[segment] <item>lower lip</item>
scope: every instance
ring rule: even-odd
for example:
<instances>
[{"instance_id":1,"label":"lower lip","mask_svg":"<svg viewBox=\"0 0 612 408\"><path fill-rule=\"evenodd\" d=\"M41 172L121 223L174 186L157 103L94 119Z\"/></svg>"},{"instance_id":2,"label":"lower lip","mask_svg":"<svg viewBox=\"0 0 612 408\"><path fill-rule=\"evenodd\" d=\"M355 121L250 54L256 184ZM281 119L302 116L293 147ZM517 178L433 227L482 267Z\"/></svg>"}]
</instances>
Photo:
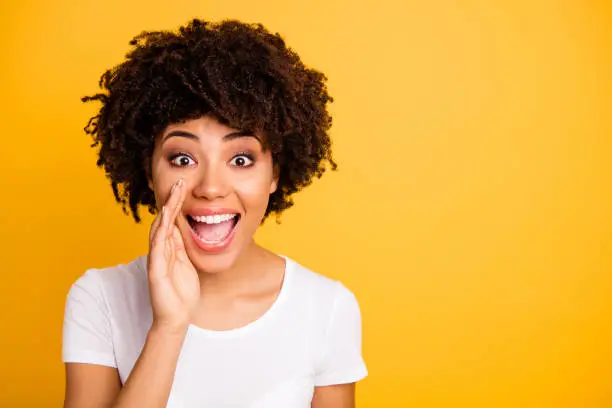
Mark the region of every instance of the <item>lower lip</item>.
<instances>
[{"instance_id":1,"label":"lower lip","mask_svg":"<svg viewBox=\"0 0 612 408\"><path fill-rule=\"evenodd\" d=\"M228 236L224 240L217 242L213 243L209 243L202 241L191 227L192 226L188 225L191 235L197 246L204 251L210 253L217 253L222 251L229 247L233 239L240 222L240 218Z\"/></svg>"}]
</instances>

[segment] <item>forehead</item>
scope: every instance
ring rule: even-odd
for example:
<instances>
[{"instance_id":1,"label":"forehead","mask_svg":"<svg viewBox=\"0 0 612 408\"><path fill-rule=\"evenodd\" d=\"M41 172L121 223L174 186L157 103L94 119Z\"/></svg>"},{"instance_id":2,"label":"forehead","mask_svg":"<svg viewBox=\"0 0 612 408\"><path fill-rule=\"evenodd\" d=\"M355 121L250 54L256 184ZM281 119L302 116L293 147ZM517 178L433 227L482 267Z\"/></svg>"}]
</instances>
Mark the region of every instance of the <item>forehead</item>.
<instances>
[{"instance_id":1,"label":"forehead","mask_svg":"<svg viewBox=\"0 0 612 408\"><path fill-rule=\"evenodd\" d=\"M196 119L190 119L180 123L173 123L167 126L162 135L166 135L176 130L185 130L199 136L217 136L222 137L229 133L239 132L239 129L233 128L220 122L220 121L213 116L207 115Z\"/></svg>"},{"instance_id":2,"label":"forehead","mask_svg":"<svg viewBox=\"0 0 612 408\"><path fill-rule=\"evenodd\" d=\"M192 119L184 122L171 124L164 131L156 142L157 146L163 146L170 140L187 140L204 145L208 148L221 144L235 140L242 140L249 143L256 143L264 147L264 143L261 137L248 130L239 130L224 124L214 117L209 116L205 116L196 119Z\"/></svg>"}]
</instances>

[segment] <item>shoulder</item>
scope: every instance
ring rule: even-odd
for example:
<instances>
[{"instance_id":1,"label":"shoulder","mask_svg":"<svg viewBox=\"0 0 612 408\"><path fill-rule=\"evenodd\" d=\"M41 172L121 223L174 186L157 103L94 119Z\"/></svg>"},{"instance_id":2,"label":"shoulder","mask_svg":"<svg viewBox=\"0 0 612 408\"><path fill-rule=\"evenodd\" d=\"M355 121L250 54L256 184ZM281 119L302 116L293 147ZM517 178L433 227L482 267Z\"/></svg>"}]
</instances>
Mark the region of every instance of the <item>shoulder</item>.
<instances>
[{"instance_id":1,"label":"shoulder","mask_svg":"<svg viewBox=\"0 0 612 408\"><path fill-rule=\"evenodd\" d=\"M127 295L133 295L147 288L146 282L146 255L138 257L127 263L118 264L113 266L98 268L90 268L77 278L70 289L68 296L73 297L82 294L86 294L99 300L103 300L107 301L111 298L120 298Z\"/></svg>"},{"instance_id":2,"label":"shoulder","mask_svg":"<svg viewBox=\"0 0 612 408\"><path fill-rule=\"evenodd\" d=\"M63 362L70 362L96 364L117 367L117 354L122 348L117 349L115 341L122 336L129 339L123 343L128 344L136 339L142 324L145 308L148 291L146 280L146 269L142 269L146 262L146 258L140 257L129 263L103 268L92 268L83 273L73 284L68 293L65 307L62 346Z\"/></svg>"},{"instance_id":3,"label":"shoulder","mask_svg":"<svg viewBox=\"0 0 612 408\"><path fill-rule=\"evenodd\" d=\"M310 300L322 314L329 316L340 307L348 305L351 308L358 308L358 302L353 292L338 280L325 276L310 269L291 259L286 258L288 263L287 267L291 272L291 281L292 291L295 295Z\"/></svg>"},{"instance_id":4,"label":"shoulder","mask_svg":"<svg viewBox=\"0 0 612 408\"><path fill-rule=\"evenodd\" d=\"M296 298L300 300L301 309L306 311L306 317L299 322L311 322L307 326L307 336L311 345L316 352L314 356L315 380L316 387L356 382L367 375L367 370L361 354L362 334L360 307L354 293L339 281L322 275L294 262L289 261L292 269L291 280L292 292Z\"/></svg>"}]
</instances>

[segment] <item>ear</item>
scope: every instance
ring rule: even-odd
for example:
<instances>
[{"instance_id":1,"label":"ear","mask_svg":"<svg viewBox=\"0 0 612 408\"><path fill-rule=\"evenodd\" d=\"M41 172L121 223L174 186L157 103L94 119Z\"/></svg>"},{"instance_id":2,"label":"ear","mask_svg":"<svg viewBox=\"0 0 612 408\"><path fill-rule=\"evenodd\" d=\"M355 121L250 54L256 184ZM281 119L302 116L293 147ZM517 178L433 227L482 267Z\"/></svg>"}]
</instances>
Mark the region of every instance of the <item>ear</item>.
<instances>
[{"instance_id":1,"label":"ear","mask_svg":"<svg viewBox=\"0 0 612 408\"><path fill-rule=\"evenodd\" d=\"M153 191L152 171L151 166L151 158L147 157L143 158L143 163L144 169L148 183L148 187Z\"/></svg>"},{"instance_id":2,"label":"ear","mask_svg":"<svg viewBox=\"0 0 612 408\"><path fill-rule=\"evenodd\" d=\"M272 193L276 192L278 186L278 182L276 179L272 181L270 188L269 194L274 194Z\"/></svg>"},{"instance_id":3,"label":"ear","mask_svg":"<svg viewBox=\"0 0 612 408\"><path fill-rule=\"evenodd\" d=\"M274 167L273 174L272 182L271 182L269 194L273 194L277 190L278 186L279 174L279 170L278 166L275 165Z\"/></svg>"}]
</instances>

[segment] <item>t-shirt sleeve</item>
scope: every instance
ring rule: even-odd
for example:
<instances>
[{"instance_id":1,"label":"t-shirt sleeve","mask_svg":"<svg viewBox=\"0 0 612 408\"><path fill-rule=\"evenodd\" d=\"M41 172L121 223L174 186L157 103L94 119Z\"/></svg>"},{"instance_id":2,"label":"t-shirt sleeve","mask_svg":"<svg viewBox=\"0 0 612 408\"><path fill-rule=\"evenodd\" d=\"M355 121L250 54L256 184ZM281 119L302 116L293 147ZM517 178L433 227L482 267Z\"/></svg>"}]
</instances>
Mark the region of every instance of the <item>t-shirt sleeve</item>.
<instances>
[{"instance_id":1,"label":"t-shirt sleeve","mask_svg":"<svg viewBox=\"0 0 612 408\"><path fill-rule=\"evenodd\" d=\"M339 282L335 300L326 334L322 365L315 377L315 386L322 386L351 383L361 380L368 374L362 355L362 333L360 308L354 294Z\"/></svg>"},{"instance_id":2,"label":"t-shirt sleeve","mask_svg":"<svg viewBox=\"0 0 612 408\"><path fill-rule=\"evenodd\" d=\"M93 269L88 271L75 282L70 289L66 300L63 329L62 360L66 363L86 363L113 367L117 367L113 346L109 311L103 295L103 290L98 274L98 270Z\"/></svg>"}]
</instances>

